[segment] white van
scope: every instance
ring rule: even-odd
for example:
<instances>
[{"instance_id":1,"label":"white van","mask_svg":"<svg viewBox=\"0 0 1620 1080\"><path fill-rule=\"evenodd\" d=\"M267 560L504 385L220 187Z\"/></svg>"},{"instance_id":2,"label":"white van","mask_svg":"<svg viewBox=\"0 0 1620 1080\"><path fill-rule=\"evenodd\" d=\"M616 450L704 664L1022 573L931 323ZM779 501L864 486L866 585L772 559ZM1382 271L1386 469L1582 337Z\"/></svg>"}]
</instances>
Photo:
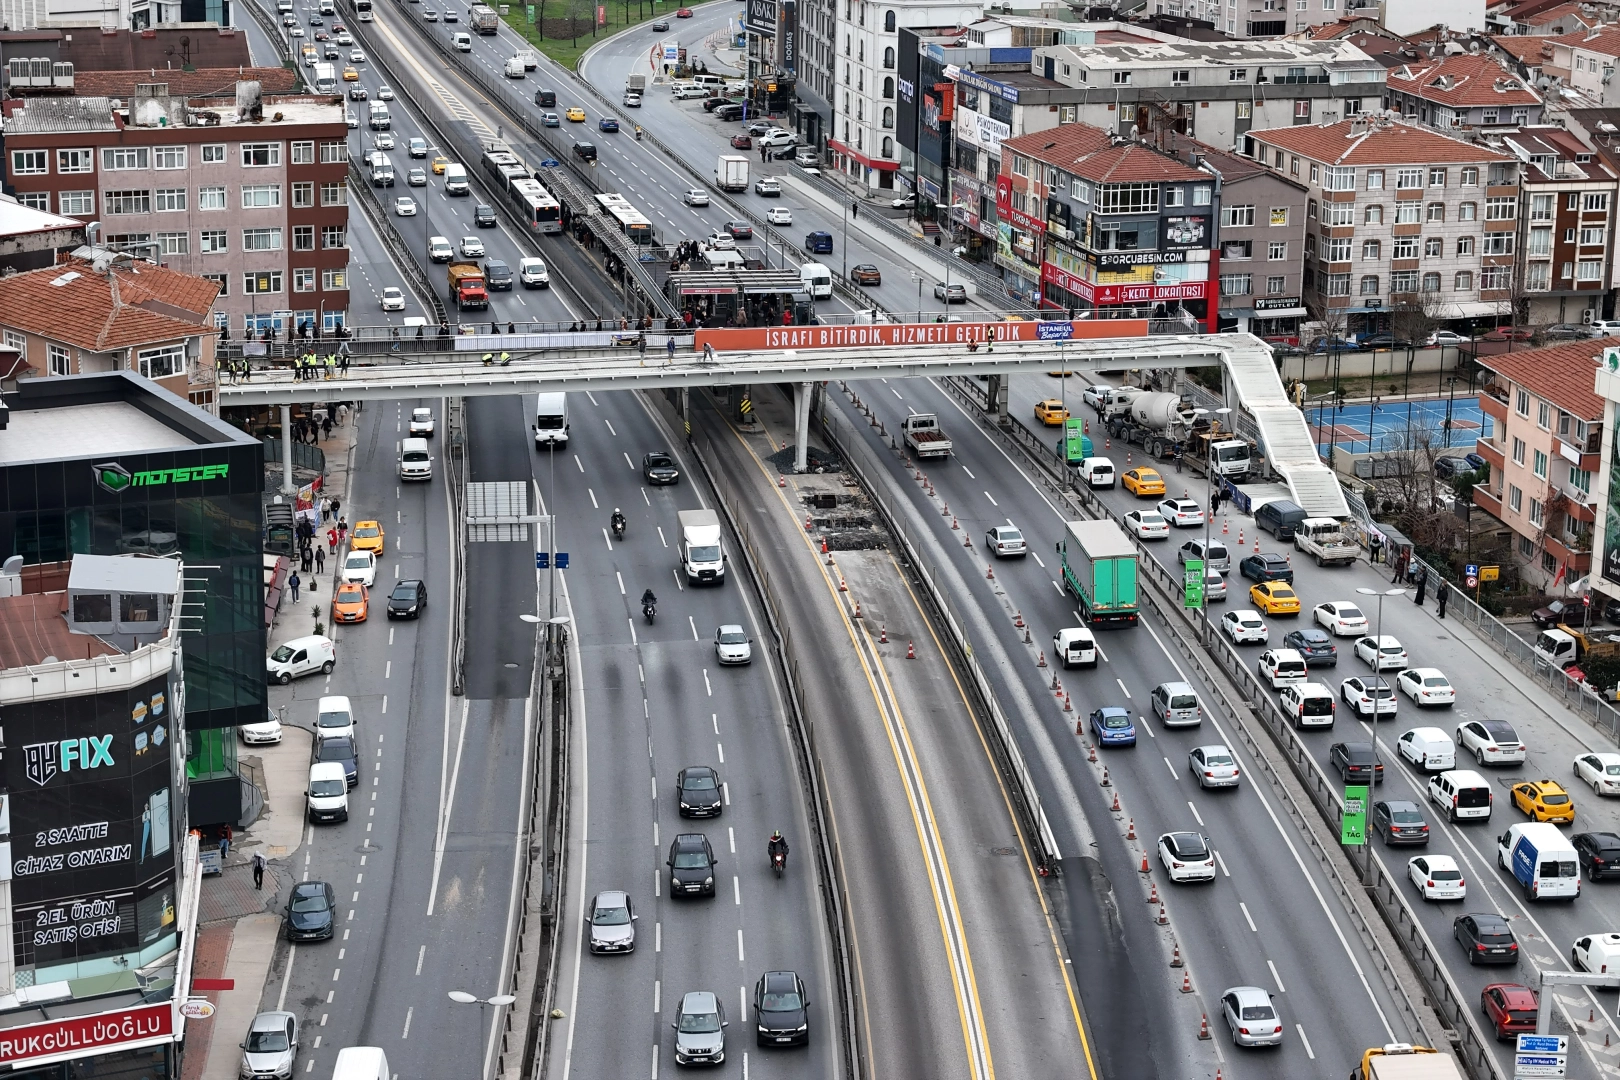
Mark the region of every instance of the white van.
<instances>
[{"instance_id":1,"label":"white van","mask_svg":"<svg viewBox=\"0 0 1620 1080\"><path fill-rule=\"evenodd\" d=\"M467 196L470 192L467 174L464 165L451 163L445 166L443 177L443 189L447 195Z\"/></svg>"},{"instance_id":2,"label":"white van","mask_svg":"<svg viewBox=\"0 0 1620 1080\"><path fill-rule=\"evenodd\" d=\"M355 736L355 718L349 697L341 695L321 696L318 702L316 723L312 725L317 739L338 736Z\"/></svg>"},{"instance_id":3,"label":"white van","mask_svg":"<svg viewBox=\"0 0 1620 1080\"><path fill-rule=\"evenodd\" d=\"M400 447L398 475L403 480L432 480L432 462L426 438L418 437L402 439Z\"/></svg>"},{"instance_id":4,"label":"white van","mask_svg":"<svg viewBox=\"0 0 1620 1080\"><path fill-rule=\"evenodd\" d=\"M267 680L285 685L293 678L317 672L330 675L335 665L335 647L332 640L323 636L309 636L289 640L278 647L267 657Z\"/></svg>"},{"instance_id":5,"label":"white van","mask_svg":"<svg viewBox=\"0 0 1620 1080\"><path fill-rule=\"evenodd\" d=\"M1082 627L1060 629L1053 637L1054 655L1063 668L1078 666L1097 666L1098 656L1095 639L1090 630Z\"/></svg>"},{"instance_id":6,"label":"white van","mask_svg":"<svg viewBox=\"0 0 1620 1080\"><path fill-rule=\"evenodd\" d=\"M1420 727L1409 730L1400 737L1397 744L1398 753L1419 767L1431 772L1449 770L1455 768L1455 743L1442 729L1434 727Z\"/></svg>"},{"instance_id":7,"label":"white van","mask_svg":"<svg viewBox=\"0 0 1620 1080\"><path fill-rule=\"evenodd\" d=\"M833 289L831 269L822 263L808 262L801 265L801 282L805 290L814 298L831 298Z\"/></svg>"},{"instance_id":8,"label":"white van","mask_svg":"<svg viewBox=\"0 0 1620 1080\"><path fill-rule=\"evenodd\" d=\"M1577 968L1587 972L1602 975L1610 974L1608 969L1613 966L1620 974L1620 933L1600 933L1583 936L1575 941L1571 950L1571 958Z\"/></svg>"},{"instance_id":9,"label":"white van","mask_svg":"<svg viewBox=\"0 0 1620 1080\"><path fill-rule=\"evenodd\" d=\"M712 74L695 74L690 80L693 85L705 88L711 91L717 92L725 86L725 81L721 76Z\"/></svg>"},{"instance_id":10,"label":"white van","mask_svg":"<svg viewBox=\"0 0 1620 1080\"><path fill-rule=\"evenodd\" d=\"M1333 727L1335 718L1337 702L1331 689L1323 683L1303 682L1283 686L1279 692L1281 705L1296 729L1311 727Z\"/></svg>"},{"instance_id":11,"label":"white van","mask_svg":"<svg viewBox=\"0 0 1620 1080\"><path fill-rule=\"evenodd\" d=\"M378 1047L345 1047L338 1052L331 1080L393 1080L384 1051Z\"/></svg>"},{"instance_id":12,"label":"white van","mask_svg":"<svg viewBox=\"0 0 1620 1080\"><path fill-rule=\"evenodd\" d=\"M1513 875L1520 885L1527 900L1556 899L1574 899L1580 895L1581 883L1578 854L1569 840L1550 822L1524 822L1511 825L1498 839L1498 864Z\"/></svg>"},{"instance_id":13,"label":"white van","mask_svg":"<svg viewBox=\"0 0 1620 1080\"><path fill-rule=\"evenodd\" d=\"M307 817L310 822L333 822L347 820L349 815L347 792L348 787L344 765L340 762L316 762L311 765L306 792L307 808Z\"/></svg>"},{"instance_id":14,"label":"white van","mask_svg":"<svg viewBox=\"0 0 1620 1080\"><path fill-rule=\"evenodd\" d=\"M511 79L522 79L526 77L526 67L524 61L521 57L514 56L505 61L503 71L505 77Z\"/></svg>"},{"instance_id":15,"label":"white van","mask_svg":"<svg viewBox=\"0 0 1620 1080\"><path fill-rule=\"evenodd\" d=\"M1082 460L1077 469L1081 478L1092 489L1113 489L1116 485L1116 473L1114 463L1108 457L1089 457Z\"/></svg>"},{"instance_id":16,"label":"white van","mask_svg":"<svg viewBox=\"0 0 1620 1080\"><path fill-rule=\"evenodd\" d=\"M374 101L369 103L368 113L369 117L368 124L370 129L379 131L386 130L391 130L391 117L388 102Z\"/></svg>"},{"instance_id":17,"label":"white van","mask_svg":"<svg viewBox=\"0 0 1620 1080\"><path fill-rule=\"evenodd\" d=\"M1427 790L1430 801L1445 810L1450 821L1469 820L1488 820L1491 815L1494 796L1488 781L1477 772L1470 770L1448 770L1431 777Z\"/></svg>"},{"instance_id":18,"label":"white van","mask_svg":"<svg viewBox=\"0 0 1620 1080\"><path fill-rule=\"evenodd\" d=\"M452 44L456 50L464 52L472 52L472 43L470 35L465 32L457 32L452 37Z\"/></svg>"},{"instance_id":19,"label":"white van","mask_svg":"<svg viewBox=\"0 0 1620 1080\"><path fill-rule=\"evenodd\" d=\"M1258 661L1258 671L1266 679L1274 690L1286 685L1309 682L1309 672L1304 658L1297 650L1284 648L1269 650L1261 655Z\"/></svg>"},{"instance_id":20,"label":"white van","mask_svg":"<svg viewBox=\"0 0 1620 1080\"><path fill-rule=\"evenodd\" d=\"M568 443L569 429L566 393L543 393L538 395L536 417L533 428L535 447L548 446L554 448L558 445Z\"/></svg>"}]
</instances>

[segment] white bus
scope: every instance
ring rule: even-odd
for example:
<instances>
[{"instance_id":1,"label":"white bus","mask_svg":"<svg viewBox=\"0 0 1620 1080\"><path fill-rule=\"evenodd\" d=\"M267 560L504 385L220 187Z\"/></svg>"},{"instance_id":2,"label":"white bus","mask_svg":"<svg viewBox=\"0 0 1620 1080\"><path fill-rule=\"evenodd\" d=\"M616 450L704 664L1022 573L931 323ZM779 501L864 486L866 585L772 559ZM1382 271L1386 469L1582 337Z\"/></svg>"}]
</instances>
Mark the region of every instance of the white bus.
<instances>
[{"instance_id":1,"label":"white bus","mask_svg":"<svg viewBox=\"0 0 1620 1080\"><path fill-rule=\"evenodd\" d=\"M603 193L595 196L604 213L613 218L622 232L633 243L639 245L651 245L655 240L651 221L619 193Z\"/></svg>"},{"instance_id":2,"label":"white bus","mask_svg":"<svg viewBox=\"0 0 1620 1080\"><path fill-rule=\"evenodd\" d=\"M544 234L561 234L560 202L546 190L536 179L518 178L510 182L511 190L518 201L524 206L527 223L533 231Z\"/></svg>"}]
</instances>

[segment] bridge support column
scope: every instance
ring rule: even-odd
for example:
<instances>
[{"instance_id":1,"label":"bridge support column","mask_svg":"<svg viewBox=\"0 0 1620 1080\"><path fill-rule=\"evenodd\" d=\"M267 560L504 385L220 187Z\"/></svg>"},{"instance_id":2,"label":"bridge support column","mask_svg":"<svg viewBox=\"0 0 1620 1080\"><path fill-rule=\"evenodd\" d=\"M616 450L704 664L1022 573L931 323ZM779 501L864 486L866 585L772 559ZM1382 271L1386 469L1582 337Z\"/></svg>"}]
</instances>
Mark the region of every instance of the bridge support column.
<instances>
[{"instance_id":1,"label":"bridge support column","mask_svg":"<svg viewBox=\"0 0 1620 1080\"><path fill-rule=\"evenodd\" d=\"M795 447L794 470L797 474L807 472L808 434L808 425L811 397L814 385L811 381L798 384L795 399Z\"/></svg>"},{"instance_id":2,"label":"bridge support column","mask_svg":"<svg viewBox=\"0 0 1620 1080\"><path fill-rule=\"evenodd\" d=\"M692 436L692 428L690 406L689 388L683 386L680 391L679 409L683 425L683 433L689 442Z\"/></svg>"},{"instance_id":3,"label":"bridge support column","mask_svg":"<svg viewBox=\"0 0 1620 1080\"><path fill-rule=\"evenodd\" d=\"M293 451L291 409L290 405L281 405L280 411L283 475L281 493L285 495L294 495L297 491L293 466Z\"/></svg>"}]
</instances>

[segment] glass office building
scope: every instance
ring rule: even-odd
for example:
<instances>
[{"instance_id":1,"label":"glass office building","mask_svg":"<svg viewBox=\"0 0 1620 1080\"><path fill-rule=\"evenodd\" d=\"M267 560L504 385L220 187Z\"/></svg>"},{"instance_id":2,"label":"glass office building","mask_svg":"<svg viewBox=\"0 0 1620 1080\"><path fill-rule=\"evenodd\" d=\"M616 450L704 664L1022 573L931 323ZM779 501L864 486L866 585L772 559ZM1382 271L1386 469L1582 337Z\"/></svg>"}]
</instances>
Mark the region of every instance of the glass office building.
<instances>
[{"instance_id":1,"label":"glass office building","mask_svg":"<svg viewBox=\"0 0 1620 1080\"><path fill-rule=\"evenodd\" d=\"M260 442L130 372L20 380L18 391L0 398L0 560L21 555L24 574L64 575L73 554L181 554L188 570L185 616L187 764L190 824L195 827L237 822L241 812L240 782L236 769L234 727L264 719L267 707L262 536L263 451Z\"/></svg>"}]
</instances>

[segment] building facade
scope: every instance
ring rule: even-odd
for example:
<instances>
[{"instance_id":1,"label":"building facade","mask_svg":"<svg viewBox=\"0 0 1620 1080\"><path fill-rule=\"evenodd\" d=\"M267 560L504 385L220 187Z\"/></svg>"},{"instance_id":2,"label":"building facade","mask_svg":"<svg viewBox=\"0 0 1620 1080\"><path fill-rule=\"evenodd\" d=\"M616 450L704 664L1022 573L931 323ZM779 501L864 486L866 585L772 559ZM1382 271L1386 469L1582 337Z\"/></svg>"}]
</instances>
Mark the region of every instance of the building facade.
<instances>
[{"instance_id":1,"label":"building facade","mask_svg":"<svg viewBox=\"0 0 1620 1080\"><path fill-rule=\"evenodd\" d=\"M1620 171L1595 153L1576 133L1560 125L1521 128L1500 133L1500 144L1524 162L1522 169L1523 203L1520 218L1519 311L1514 314L1533 325L1588 322L1605 318L1613 311L1615 243L1614 214L1620 194Z\"/></svg>"},{"instance_id":2,"label":"building facade","mask_svg":"<svg viewBox=\"0 0 1620 1080\"><path fill-rule=\"evenodd\" d=\"M171 98L162 83L153 83L119 110L106 98L39 98L7 105L6 171L23 204L102 225L97 244L154 259L173 269L207 278L219 288L214 310L215 325L237 331L285 330L308 321L330 330L344 321L348 308L348 134L342 104L326 97L258 98L251 84L240 84L236 101Z\"/></svg>"},{"instance_id":3,"label":"building facade","mask_svg":"<svg viewBox=\"0 0 1620 1080\"><path fill-rule=\"evenodd\" d=\"M1486 55L1464 53L1404 65L1389 72L1384 105L1410 122L1424 123L1442 132L1459 134L1540 123L1544 106L1541 96L1516 73L1511 72L1495 59Z\"/></svg>"}]
</instances>

